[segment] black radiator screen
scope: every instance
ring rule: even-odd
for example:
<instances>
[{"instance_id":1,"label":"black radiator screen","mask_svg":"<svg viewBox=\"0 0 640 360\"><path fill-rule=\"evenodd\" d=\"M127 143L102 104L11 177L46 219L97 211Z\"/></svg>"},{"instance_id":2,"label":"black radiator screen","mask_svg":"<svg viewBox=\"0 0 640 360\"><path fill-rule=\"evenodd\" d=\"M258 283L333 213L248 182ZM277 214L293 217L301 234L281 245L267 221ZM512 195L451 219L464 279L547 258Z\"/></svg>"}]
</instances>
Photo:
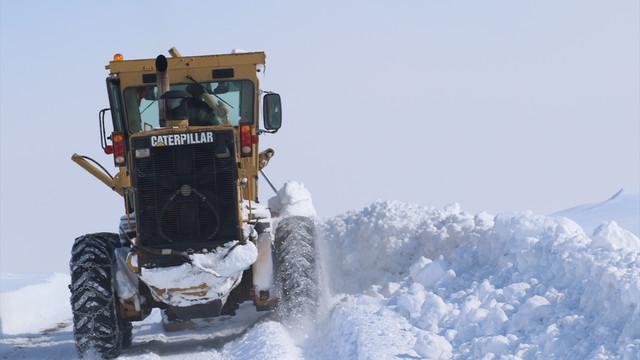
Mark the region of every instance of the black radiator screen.
<instances>
[{"instance_id":1,"label":"black radiator screen","mask_svg":"<svg viewBox=\"0 0 640 360\"><path fill-rule=\"evenodd\" d=\"M237 172L233 131L209 132L140 137L132 140L133 163L131 169L134 184L138 241L145 246L185 249L217 244L239 239L240 231L237 207L237 190L236 186Z\"/></svg>"}]
</instances>

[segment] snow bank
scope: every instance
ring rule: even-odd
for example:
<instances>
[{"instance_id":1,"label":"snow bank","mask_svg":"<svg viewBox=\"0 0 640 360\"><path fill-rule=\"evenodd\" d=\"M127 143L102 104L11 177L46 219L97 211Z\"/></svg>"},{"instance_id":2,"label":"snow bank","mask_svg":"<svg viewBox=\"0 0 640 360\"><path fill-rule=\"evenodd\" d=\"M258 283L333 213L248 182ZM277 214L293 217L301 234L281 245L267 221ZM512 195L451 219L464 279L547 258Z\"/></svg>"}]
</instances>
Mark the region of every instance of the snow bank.
<instances>
[{"instance_id":1,"label":"snow bank","mask_svg":"<svg viewBox=\"0 0 640 360\"><path fill-rule=\"evenodd\" d=\"M610 222L606 222L597 227L592 234L593 246L615 251L618 250L628 249L629 250L640 251L640 239L631 232L621 228L614 220Z\"/></svg>"},{"instance_id":2,"label":"snow bank","mask_svg":"<svg viewBox=\"0 0 640 360\"><path fill-rule=\"evenodd\" d=\"M291 181L286 183L278 192L276 196L268 200L269 209L279 214L279 217L282 218L295 215L313 217L317 217L312 201L310 192L304 187L304 184L295 181Z\"/></svg>"},{"instance_id":3,"label":"snow bank","mask_svg":"<svg viewBox=\"0 0 640 360\"><path fill-rule=\"evenodd\" d=\"M640 236L640 190L621 189L609 199L600 203L583 205L554 213L552 216L561 216L569 218L581 225L587 234L590 234L601 225L606 222L615 222L621 227L633 233L637 236Z\"/></svg>"},{"instance_id":4,"label":"snow bank","mask_svg":"<svg viewBox=\"0 0 640 360\"><path fill-rule=\"evenodd\" d=\"M134 347L122 356L128 359L334 359L469 359L614 359L629 360L640 357L640 239L628 227L637 227L640 219L622 226L616 219L622 218L610 209L611 220L597 221L598 225L586 233L578 222L565 217L535 215L529 212L493 215L466 213L455 204L439 209L391 201L376 201L365 209L322 220L316 217L322 274L331 288L328 312L309 334L294 334L268 316L259 321L251 305L253 321L242 321L247 309L241 309L233 319L218 318L214 330L190 330L172 335L161 333L158 315L134 324ZM25 280L19 276L14 279L3 274L0 313L3 334L35 333L54 328L64 328L53 341L48 338L38 343L32 335L0 338L0 351L16 358L73 358L74 354L66 275L39 276L28 280L29 286L17 286ZM282 215L316 216L309 193L300 183L288 183L269 204ZM210 259L200 259L204 267Z\"/></svg>"},{"instance_id":5,"label":"snow bank","mask_svg":"<svg viewBox=\"0 0 640 360\"><path fill-rule=\"evenodd\" d=\"M498 356L517 359L560 358L612 358L637 359L640 354L640 265L638 237L612 223L604 225L590 239L579 225L569 219L524 213L493 216L483 213L474 215L461 211L456 204L441 210L394 202L378 201L359 212L352 212L325 221L320 228L329 255L325 260L335 293L347 293L330 316L330 320L339 324L344 318L345 309L362 308L346 312L353 315L361 311L386 317L382 336L392 340L395 354L428 358L492 358ZM384 332L394 327L405 328L403 334L413 334L412 348L408 348L406 338L394 339L396 335ZM357 336L360 332L356 324L367 324L364 318L351 323L346 335ZM360 306L363 297L373 298L380 304L372 310L370 301Z\"/></svg>"},{"instance_id":6,"label":"snow bank","mask_svg":"<svg viewBox=\"0 0 640 360\"><path fill-rule=\"evenodd\" d=\"M70 275L56 273L47 275L39 274L35 276L2 273L3 291L0 295L0 322L2 334L11 335L26 333L37 333L60 326L68 325L71 319L70 294L68 287L70 280ZM5 293L5 281L10 285ZM17 288L19 283L22 287Z\"/></svg>"},{"instance_id":7,"label":"snow bank","mask_svg":"<svg viewBox=\"0 0 640 360\"><path fill-rule=\"evenodd\" d=\"M448 256L464 242L480 238L493 223L491 215L482 213L475 216L461 211L457 204L450 205L443 210L428 208L420 205L406 204L393 201L377 201L360 212L351 212L325 221L320 227L320 231L326 243L327 258L332 262L328 268L333 269L338 273L330 275L336 291L354 293L366 289L372 285L381 285L399 280L408 275L410 266L422 257L433 259L440 255Z\"/></svg>"}]
</instances>

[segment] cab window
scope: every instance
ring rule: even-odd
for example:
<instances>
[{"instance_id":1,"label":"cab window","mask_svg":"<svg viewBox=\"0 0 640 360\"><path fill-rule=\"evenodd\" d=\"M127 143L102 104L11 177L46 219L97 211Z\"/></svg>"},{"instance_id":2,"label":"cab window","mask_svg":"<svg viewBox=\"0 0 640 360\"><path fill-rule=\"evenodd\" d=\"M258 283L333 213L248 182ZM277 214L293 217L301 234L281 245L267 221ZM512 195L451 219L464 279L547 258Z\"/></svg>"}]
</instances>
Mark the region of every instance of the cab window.
<instances>
[{"instance_id":1,"label":"cab window","mask_svg":"<svg viewBox=\"0 0 640 360\"><path fill-rule=\"evenodd\" d=\"M254 118L254 108L255 88L253 82L246 80L236 80L234 81L224 81L200 83L180 83L171 85L171 91L180 91L185 95L180 98L166 101L168 110L167 115L167 120L175 120L188 119L190 125L195 126L236 125L240 122L252 123ZM130 132L148 131L160 127L159 119L158 96L157 86L149 86L129 87L124 90L124 98L128 128Z\"/></svg>"}]
</instances>

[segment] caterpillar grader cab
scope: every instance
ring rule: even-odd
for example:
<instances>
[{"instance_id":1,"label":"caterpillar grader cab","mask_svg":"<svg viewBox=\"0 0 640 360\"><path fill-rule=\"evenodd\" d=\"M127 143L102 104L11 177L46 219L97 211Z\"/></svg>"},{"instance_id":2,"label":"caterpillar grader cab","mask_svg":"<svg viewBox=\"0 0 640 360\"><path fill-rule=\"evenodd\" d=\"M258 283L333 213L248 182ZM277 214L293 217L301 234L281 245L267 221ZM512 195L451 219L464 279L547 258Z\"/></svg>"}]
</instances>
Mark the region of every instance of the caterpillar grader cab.
<instances>
[{"instance_id":1,"label":"caterpillar grader cab","mask_svg":"<svg viewBox=\"0 0 640 360\"><path fill-rule=\"evenodd\" d=\"M113 176L93 159L74 153L72 159L123 198L124 212L117 223L118 232L89 234L75 238L70 259L71 283L70 287L76 345L81 356L89 352L108 358L117 357L132 341L132 322L145 319L155 307L161 309L167 324L223 315L234 315L240 304L249 300L260 311L278 310L283 314L313 312L317 300L313 220L302 217L282 218L276 231L271 230L271 211L258 200L258 180L274 154L272 149L258 151L261 134L277 132L281 124L282 109L280 95L261 90L258 77L264 69L266 55L262 52L199 56L183 56L173 47L168 58L160 54L154 59L126 60L118 53L106 67L109 73L106 82L110 106L99 113L101 147L112 157L117 173Z\"/></svg>"}]
</instances>

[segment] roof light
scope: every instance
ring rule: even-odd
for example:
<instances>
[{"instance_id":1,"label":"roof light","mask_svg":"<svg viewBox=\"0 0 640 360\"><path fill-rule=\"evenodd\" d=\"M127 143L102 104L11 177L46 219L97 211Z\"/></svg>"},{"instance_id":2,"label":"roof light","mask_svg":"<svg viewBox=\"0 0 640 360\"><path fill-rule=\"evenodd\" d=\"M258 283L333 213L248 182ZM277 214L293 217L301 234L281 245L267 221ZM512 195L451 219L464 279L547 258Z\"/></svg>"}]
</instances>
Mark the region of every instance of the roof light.
<instances>
[{"instance_id":1,"label":"roof light","mask_svg":"<svg viewBox=\"0 0 640 360\"><path fill-rule=\"evenodd\" d=\"M113 57L113 61L123 61L123 55L119 53L116 53Z\"/></svg>"}]
</instances>

